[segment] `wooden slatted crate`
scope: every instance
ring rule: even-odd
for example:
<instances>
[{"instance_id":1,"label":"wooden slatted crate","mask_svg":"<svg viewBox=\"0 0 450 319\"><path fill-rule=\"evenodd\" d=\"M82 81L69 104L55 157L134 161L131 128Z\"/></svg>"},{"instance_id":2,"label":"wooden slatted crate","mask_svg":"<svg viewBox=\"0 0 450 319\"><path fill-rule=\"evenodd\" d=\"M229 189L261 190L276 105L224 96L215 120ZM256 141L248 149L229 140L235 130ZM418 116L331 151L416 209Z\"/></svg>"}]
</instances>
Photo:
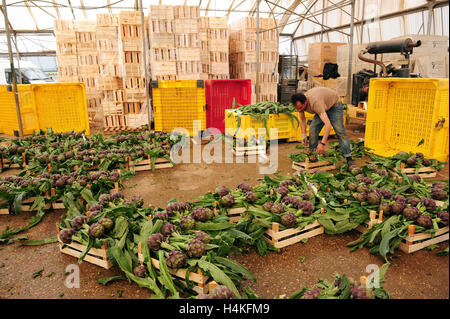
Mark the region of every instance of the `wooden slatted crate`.
<instances>
[{"instance_id":1,"label":"wooden slatted crate","mask_svg":"<svg viewBox=\"0 0 450 319\"><path fill-rule=\"evenodd\" d=\"M308 157L305 162L293 162L291 167L295 170L300 170L304 169L305 170L309 173L313 173L318 170L322 170L326 171L336 169L335 165L328 161L320 161L312 163L311 161L310 163Z\"/></svg>"},{"instance_id":2,"label":"wooden slatted crate","mask_svg":"<svg viewBox=\"0 0 450 319\"><path fill-rule=\"evenodd\" d=\"M434 235L427 233L415 233L415 225L408 225L408 236L400 243L399 248L402 251L409 254L427 247L431 245L450 240L449 239L449 226L443 227L436 231Z\"/></svg>"},{"instance_id":3,"label":"wooden slatted crate","mask_svg":"<svg viewBox=\"0 0 450 319\"><path fill-rule=\"evenodd\" d=\"M130 157L128 160L127 169L134 172L152 170L151 161L149 156L148 159L143 160L138 162L133 162ZM172 168L173 164L168 160L164 158L159 158L155 160L155 169Z\"/></svg>"},{"instance_id":4,"label":"wooden slatted crate","mask_svg":"<svg viewBox=\"0 0 450 319\"><path fill-rule=\"evenodd\" d=\"M189 274L189 280L196 284L192 289L200 294L207 294L216 284L211 285L207 284L209 277L205 276L199 269L197 273L191 272ZM187 269L174 269L167 267L172 276L176 278L186 285L186 281L185 281ZM142 243L138 242L138 258L141 265L145 264L144 263L144 257L142 253ZM151 258L151 262L153 267L160 270L160 261L154 258Z\"/></svg>"},{"instance_id":5,"label":"wooden slatted crate","mask_svg":"<svg viewBox=\"0 0 450 319\"><path fill-rule=\"evenodd\" d=\"M264 238L268 243L272 245L276 248L282 248L299 242L304 239L313 237L324 233L324 229L322 225L318 221L314 221L314 223L306 226L302 229L298 228L290 228L279 232L279 224L274 222L272 224L272 229L268 229L265 234Z\"/></svg>"},{"instance_id":6,"label":"wooden slatted crate","mask_svg":"<svg viewBox=\"0 0 450 319\"><path fill-rule=\"evenodd\" d=\"M108 246L106 242L101 248L91 248L88 253L83 260L84 261L91 263L106 269L110 269L113 266L107 255L107 248ZM60 252L74 257L79 258L84 250L86 249L86 246L78 243L73 242L70 244L64 244L60 239L60 231L58 226L56 226L57 232L57 236L59 244Z\"/></svg>"},{"instance_id":7,"label":"wooden slatted crate","mask_svg":"<svg viewBox=\"0 0 450 319\"><path fill-rule=\"evenodd\" d=\"M360 225L355 229L358 231L362 233L370 229L375 225L381 223L383 220L383 211L381 210L377 219L376 212L376 211L373 211L373 210L369 212L370 220L361 225Z\"/></svg>"},{"instance_id":8,"label":"wooden slatted crate","mask_svg":"<svg viewBox=\"0 0 450 319\"><path fill-rule=\"evenodd\" d=\"M437 173L437 171L431 167L424 167L416 169L417 168L405 168L405 164L401 162L401 167L400 172L398 169L394 169L394 172L391 172L391 175L394 176L398 177L400 175L397 173L405 174L410 177L414 175L418 175L423 179L432 178L436 177ZM416 172L417 169L417 174Z\"/></svg>"}]
</instances>

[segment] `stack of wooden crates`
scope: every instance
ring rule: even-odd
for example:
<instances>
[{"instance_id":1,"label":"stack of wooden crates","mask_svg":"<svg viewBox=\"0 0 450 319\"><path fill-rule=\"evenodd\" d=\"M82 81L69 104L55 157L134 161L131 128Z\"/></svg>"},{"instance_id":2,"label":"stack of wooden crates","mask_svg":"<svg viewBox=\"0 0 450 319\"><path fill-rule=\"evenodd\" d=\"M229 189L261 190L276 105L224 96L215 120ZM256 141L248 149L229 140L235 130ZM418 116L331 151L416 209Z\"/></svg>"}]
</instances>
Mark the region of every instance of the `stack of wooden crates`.
<instances>
[{"instance_id":1,"label":"stack of wooden crates","mask_svg":"<svg viewBox=\"0 0 450 319\"><path fill-rule=\"evenodd\" d=\"M150 15L148 19L148 42L150 47L149 52L149 62L151 66L150 71L152 80L176 80L177 69L176 60L176 52L174 28L174 13L173 6L150 6Z\"/></svg>"},{"instance_id":2,"label":"stack of wooden crates","mask_svg":"<svg viewBox=\"0 0 450 319\"><path fill-rule=\"evenodd\" d=\"M251 79L252 83L252 103L263 101L277 101L278 67L278 32L276 28L276 20L271 18L260 18L259 24L260 32L260 65L259 69L260 75L260 101L256 101L255 87L256 79L256 19L252 17L244 17L232 23L230 29L230 73L232 78L239 79Z\"/></svg>"},{"instance_id":3,"label":"stack of wooden crates","mask_svg":"<svg viewBox=\"0 0 450 319\"><path fill-rule=\"evenodd\" d=\"M201 53L200 60L201 58L202 72L204 79L229 79L229 34L227 20L225 17L200 17L199 22L199 33Z\"/></svg>"},{"instance_id":4,"label":"stack of wooden crates","mask_svg":"<svg viewBox=\"0 0 450 319\"><path fill-rule=\"evenodd\" d=\"M328 87L337 91L339 95L343 96L347 93L345 92L346 84L346 78L342 77L335 79L330 78L324 81L322 77L317 77L318 75L322 75L324 66L327 63L337 63L337 56L338 48L346 43L328 42L318 42L316 43L310 43L308 49L308 76L309 86L312 87L319 86ZM346 66L341 70L342 66L338 65L338 72L345 71Z\"/></svg>"}]
</instances>

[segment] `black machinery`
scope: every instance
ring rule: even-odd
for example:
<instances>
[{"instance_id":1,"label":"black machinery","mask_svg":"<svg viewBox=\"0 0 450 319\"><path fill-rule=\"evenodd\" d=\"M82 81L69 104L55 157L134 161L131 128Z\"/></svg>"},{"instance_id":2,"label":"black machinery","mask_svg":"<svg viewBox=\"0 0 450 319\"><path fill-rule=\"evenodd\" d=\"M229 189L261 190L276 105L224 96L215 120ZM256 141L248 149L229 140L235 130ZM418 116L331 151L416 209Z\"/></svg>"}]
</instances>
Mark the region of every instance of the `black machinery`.
<instances>
[{"instance_id":1,"label":"black machinery","mask_svg":"<svg viewBox=\"0 0 450 319\"><path fill-rule=\"evenodd\" d=\"M403 78L416 77L418 76L410 73L410 56L413 52L413 48L421 46L421 41L419 40L415 42L409 38L405 39L399 40L382 41L371 43L363 50L358 54L358 58L363 61L374 64L374 70L363 70L353 74L352 89L352 104L357 106L360 101L367 101L368 89L370 78L377 77L399 77ZM399 53L404 56L404 60L399 61L400 67L396 69L392 64L386 65L381 61L377 60L377 55L386 53ZM376 66L381 66L381 72L377 74ZM372 59L364 55L366 54L373 54L374 58Z\"/></svg>"}]
</instances>

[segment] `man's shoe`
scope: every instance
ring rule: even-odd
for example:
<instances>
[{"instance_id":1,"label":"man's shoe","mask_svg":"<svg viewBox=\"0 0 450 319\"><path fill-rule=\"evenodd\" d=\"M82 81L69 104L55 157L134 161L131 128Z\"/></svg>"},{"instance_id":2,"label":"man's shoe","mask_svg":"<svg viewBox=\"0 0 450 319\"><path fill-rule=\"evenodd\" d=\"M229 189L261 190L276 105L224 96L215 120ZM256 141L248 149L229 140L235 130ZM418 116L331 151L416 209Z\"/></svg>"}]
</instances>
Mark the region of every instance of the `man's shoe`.
<instances>
[{"instance_id":1,"label":"man's shoe","mask_svg":"<svg viewBox=\"0 0 450 319\"><path fill-rule=\"evenodd\" d=\"M352 159L353 158L349 158L348 157L347 162L348 167L351 167L354 163Z\"/></svg>"}]
</instances>

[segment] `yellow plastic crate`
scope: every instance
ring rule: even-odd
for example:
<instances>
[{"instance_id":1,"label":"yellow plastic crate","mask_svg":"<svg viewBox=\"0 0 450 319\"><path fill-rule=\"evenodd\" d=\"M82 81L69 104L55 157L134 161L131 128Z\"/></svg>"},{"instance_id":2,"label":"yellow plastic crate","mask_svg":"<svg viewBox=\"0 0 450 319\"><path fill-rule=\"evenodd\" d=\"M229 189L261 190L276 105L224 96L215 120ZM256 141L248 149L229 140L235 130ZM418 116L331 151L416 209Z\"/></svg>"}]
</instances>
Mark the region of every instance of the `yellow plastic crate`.
<instances>
[{"instance_id":1,"label":"yellow plastic crate","mask_svg":"<svg viewBox=\"0 0 450 319\"><path fill-rule=\"evenodd\" d=\"M45 84L34 84L18 85L18 90L20 107L24 134L32 134L35 130L51 128L56 132L79 131L85 130L86 134L90 134L85 91L83 83L47 83ZM2 114L0 117L0 132L7 134L12 135L19 130L14 96L13 92L7 92L7 85L0 85L0 102Z\"/></svg>"},{"instance_id":2,"label":"yellow plastic crate","mask_svg":"<svg viewBox=\"0 0 450 319\"><path fill-rule=\"evenodd\" d=\"M260 135L257 129L264 129L265 127L263 121L259 121L249 115L245 115L241 116L241 123L238 131L236 133L237 123L237 119L232 110L225 110L225 127L228 133L234 135L238 138L250 138L255 136L259 139ZM301 128L294 119L294 126L292 126L292 122L290 118L287 114L270 114L267 124L268 133L270 137L270 130L274 128L278 128L278 139L287 139L289 142L294 141L301 141ZM292 114L300 121L299 113L296 112ZM251 128L254 131L246 131Z\"/></svg>"},{"instance_id":3,"label":"yellow plastic crate","mask_svg":"<svg viewBox=\"0 0 450 319\"><path fill-rule=\"evenodd\" d=\"M443 161L447 161L449 152L449 79L401 78L391 78L379 79L371 78L370 83L365 138L365 147L371 148L373 153L383 156L391 156L400 151L411 152L422 152L425 157L437 159Z\"/></svg>"},{"instance_id":4,"label":"yellow plastic crate","mask_svg":"<svg viewBox=\"0 0 450 319\"><path fill-rule=\"evenodd\" d=\"M205 88L203 80L169 80L165 81L152 81L152 93L155 130L160 131L170 132L175 128L183 128L187 130L192 137L197 129L202 130L206 130L206 109ZM199 128L194 128L194 121L201 121Z\"/></svg>"}]
</instances>

